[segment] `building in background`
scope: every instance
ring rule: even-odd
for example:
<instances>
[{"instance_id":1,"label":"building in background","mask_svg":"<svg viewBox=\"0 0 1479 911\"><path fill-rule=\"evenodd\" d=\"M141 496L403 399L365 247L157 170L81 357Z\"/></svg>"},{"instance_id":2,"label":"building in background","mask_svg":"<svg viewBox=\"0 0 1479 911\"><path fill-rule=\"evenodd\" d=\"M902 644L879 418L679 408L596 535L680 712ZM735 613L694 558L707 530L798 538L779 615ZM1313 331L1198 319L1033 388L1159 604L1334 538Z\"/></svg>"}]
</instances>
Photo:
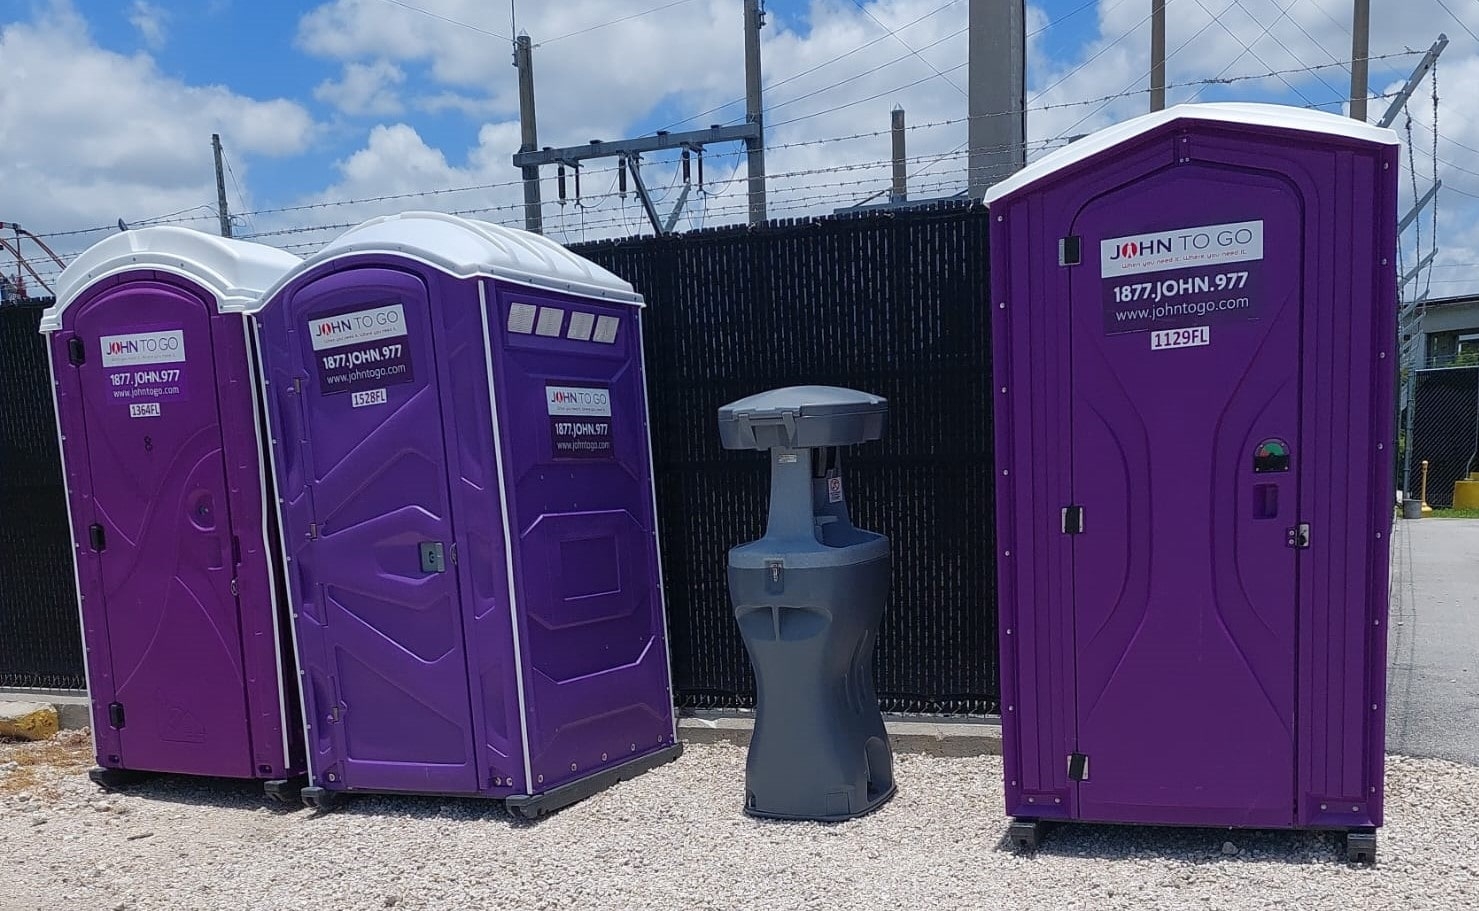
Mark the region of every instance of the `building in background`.
<instances>
[{"instance_id":1,"label":"building in background","mask_svg":"<svg viewBox=\"0 0 1479 911\"><path fill-rule=\"evenodd\" d=\"M1417 349L1420 353L1419 368L1432 368L1479 365L1479 294L1428 301L1419 326L1420 339Z\"/></svg>"}]
</instances>

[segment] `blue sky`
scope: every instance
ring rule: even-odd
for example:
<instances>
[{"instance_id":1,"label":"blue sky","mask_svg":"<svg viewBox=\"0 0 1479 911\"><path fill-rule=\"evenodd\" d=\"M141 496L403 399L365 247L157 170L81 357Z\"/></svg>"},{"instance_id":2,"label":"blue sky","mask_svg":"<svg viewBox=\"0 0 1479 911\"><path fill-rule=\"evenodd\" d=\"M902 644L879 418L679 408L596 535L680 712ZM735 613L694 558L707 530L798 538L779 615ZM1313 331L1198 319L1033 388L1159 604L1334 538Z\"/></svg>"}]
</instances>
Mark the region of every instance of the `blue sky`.
<instances>
[{"instance_id":1,"label":"blue sky","mask_svg":"<svg viewBox=\"0 0 1479 911\"><path fill-rule=\"evenodd\" d=\"M102 235L60 233L170 215L209 230L215 203L208 135L221 132L233 178L228 196L240 232L305 253L333 237L340 225L397 208L443 208L516 224L519 195L509 157L518 144L516 89L506 0L0 0L0 135L23 137L0 162L0 220L19 221L72 254ZM769 0L763 50L773 214L817 214L864 199L887 185L887 113L897 103L907 110L914 195L945 195L964 186L966 0ZM521 0L517 24L533 37L541 144L558 145L645 134L743 96L741 0ZM1319 106L1338 113L1349 82L1349 0L1168 0L1170 100L1253 100ZM1393 91L1440 30L1453 39L1439 66L1439 258L1433 296L1479 289L1479 120L1466 102L1479 88L1479 0L1375 2L1372 54L1396 56L1372 62L1372 93ZM1145 110L1149 0L1043 0L1029 4L1029 155ZM557 204L553 172L545 174L546 232L566 241L643 230L634 200L613 195L614 172L594 165L585 173L582 206ZM708 193L687 208L680 230L736 220L743 216L743 163L734 148L709 150ZM1412 109L1414 145L1403 193L1424 192L1434 176L1432 105L1427 84ZM675 197L676 163L659 154L643 169L668 205ZM688 126L735 120L743 108L731 105ZM1428 223L1421 243L1430 250L1434 232Z\"/></svg>"}]
</instances>

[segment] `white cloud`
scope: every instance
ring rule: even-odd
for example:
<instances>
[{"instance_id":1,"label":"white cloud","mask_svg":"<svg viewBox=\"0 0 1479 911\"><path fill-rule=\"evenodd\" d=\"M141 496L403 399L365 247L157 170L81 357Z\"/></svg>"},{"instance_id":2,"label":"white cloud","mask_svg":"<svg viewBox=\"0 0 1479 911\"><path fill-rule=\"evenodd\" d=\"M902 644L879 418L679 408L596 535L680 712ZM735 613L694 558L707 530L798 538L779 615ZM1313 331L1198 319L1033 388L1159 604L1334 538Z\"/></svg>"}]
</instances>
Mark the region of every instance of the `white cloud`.
<instances>
[{"instance_id":1,"label":"white cloud","mask_svg":"<svg viewBox=\"0 0 1479 911\"><path fill-rule=\"evenodd\" d=\"M316 127L303 107L285 100L261 101L239 95L222 86L191 86L161 72L149 55L126 56L103 49L92 41L86 23L69 4L58 2L40 11L34 19L0 27L0 59L5 60L6 76L0 83L0 135L13 138L0 162L0 186L5 187L4 217L38 230L59 230L109 224L121 216L130 221L197 207L215 198L209 135L221 132L239 179L244 177L249 157L291 155L304 149ZM85 236L58 241L63 250L81 248L97 236Z\"/></svg>"},{"instance_id":2,"label":"white cloud","mask_svg":"<svg viewBox=\"0 0 1479 911\"><path fill-rule=\"evenodd\" d=\"M369 64L346 63L341 80L325 80L315 88L313 97L335 106L344 113L353 116L378 115L394 115L402 112L403 106L397 95L397 90L405 81L405 73L396 65L384 60L377 60Z\"/></svg>"},{"instance_id":3,"label":"white cloud","mask_svg":"<svg viewBox=\"0 0 1479 911\"><path fill-rule=\"evenodd\" d=\"M128 19L138 30L146 45L152 49L160 49L167 41L169 11L145 0L133 0Z\"/></svg>"}]
</instances>

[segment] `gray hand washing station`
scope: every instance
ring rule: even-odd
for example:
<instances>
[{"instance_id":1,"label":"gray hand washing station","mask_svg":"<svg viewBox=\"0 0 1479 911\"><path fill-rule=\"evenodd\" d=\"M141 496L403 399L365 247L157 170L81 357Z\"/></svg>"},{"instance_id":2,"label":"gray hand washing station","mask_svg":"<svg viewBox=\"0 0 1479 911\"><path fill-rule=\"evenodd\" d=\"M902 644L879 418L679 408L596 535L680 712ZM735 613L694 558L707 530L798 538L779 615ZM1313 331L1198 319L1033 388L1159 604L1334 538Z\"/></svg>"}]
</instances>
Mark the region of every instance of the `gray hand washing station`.
<instances>
[{"instance_id":1,"label":"gray hand washing station","mask_svg":"<svg viewBox=\"0 0 1479 911\"><path fill-rule=\"evenodd\" d=\"M889 541L885 536L856 528L849 519L840 470L840 447L880 439L886 423L887 401L879 396L837 387L801 386L773 390L733 402L719 410L720 437L724 448L769 451L771 470L770 514L764 538L731 549L728 566L730 597L757 679L757 716L747 762L745 813L756 817L834 821L856 817L877 808L894 794L892 756L872 680L872 657L889 585Z\"/></svg>"}]
</instances>

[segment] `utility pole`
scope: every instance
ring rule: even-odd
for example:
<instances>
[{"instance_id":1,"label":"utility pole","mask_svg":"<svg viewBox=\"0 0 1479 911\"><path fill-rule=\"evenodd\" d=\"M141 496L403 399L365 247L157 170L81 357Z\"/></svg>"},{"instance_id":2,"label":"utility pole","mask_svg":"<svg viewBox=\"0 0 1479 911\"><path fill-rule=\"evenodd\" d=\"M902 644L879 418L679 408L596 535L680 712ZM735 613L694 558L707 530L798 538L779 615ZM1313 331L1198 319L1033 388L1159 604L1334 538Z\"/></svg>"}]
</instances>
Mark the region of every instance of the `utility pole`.
<instances>
[{"instance_id":1,"label":"utility pole","mask_svg":"<svg viewBox=\"0 0 1479 911\"><path fill-rule=\"evenodd\" d=\"M1150 85L1150 108L1152 112L1163 110L1166 105L1165 46L1166 21L1165 16L1165 0L1151 0L1152 15Z\"/></svg>"},{"instance_id":2,"label":"utility pole","mask_svg":"<svg viewBox=\"0 0 1479 911\"><path fill-rule=\"evenodd\" d=\"M228 207L224 175L222 146L219 134L212 134L212 141L214 156L216 182L218 195L218 209L221 236L228 238L232 237L232 231Z\"/></svg>"},{"instance_id":3,"label":"utility pole","mask_svg":"<svg viewBox=\"0 0 1479 911\"><path fill-rule=\"evenodd\" d=\"M1354 0L1353 14L1350 104L1350 118L1366 123L1367 117L1369 37L1370 0Z\"/></svg>"},{"instance_id":4,"label":"utility pole","mask_svg":"<svg viewBox=\"0 0 1479 911\"><path fill-rule=\"evenodd\" d=\"M765 16L761 0L744 0L745 34L746 121L758 129L754 137L746 140L749 202L749 223L754 226L766 221L766 181L760 41L760 29L764 26Z\"/></svg>"},{"instance_id":5,"label":"utility pole","mask_svg":"<svg viewBox=\"0 0 1479 911\"><path fill-rule=\"evenodd\" d=\"M526 33L521 33L515 40L514 62L518 72L521 137L520 153L532 152L538 149L532 61L532 46L530 38ZM542 233L542 208L539 166L523 166L522 170L525 207L525 229L534 233Z\"/></svg>"},{"instance_id":6,"label":"utility pole","mask_svg":"<svg viewBox=\"0 0 1479 911\"><path fill-rule=\"evenodd\" d=\"M971 198L981 199L988 187L1022 168L1025 163L1025 21L1024 0L970 0L968 50L968 187Z\"/></svg>"},{"instance_id":7,"label":"utility pole","mask_svg":"<svg viewBox=\"0 0 1479 911\"><path fill-rule=\"evenodd\" d=\"M896 106L892 112L891 124L892 146L892 189L889 202L899 203L907 200L906 142L905 135L905 110L900 106Z\"/></svg>"}]
</instances>

